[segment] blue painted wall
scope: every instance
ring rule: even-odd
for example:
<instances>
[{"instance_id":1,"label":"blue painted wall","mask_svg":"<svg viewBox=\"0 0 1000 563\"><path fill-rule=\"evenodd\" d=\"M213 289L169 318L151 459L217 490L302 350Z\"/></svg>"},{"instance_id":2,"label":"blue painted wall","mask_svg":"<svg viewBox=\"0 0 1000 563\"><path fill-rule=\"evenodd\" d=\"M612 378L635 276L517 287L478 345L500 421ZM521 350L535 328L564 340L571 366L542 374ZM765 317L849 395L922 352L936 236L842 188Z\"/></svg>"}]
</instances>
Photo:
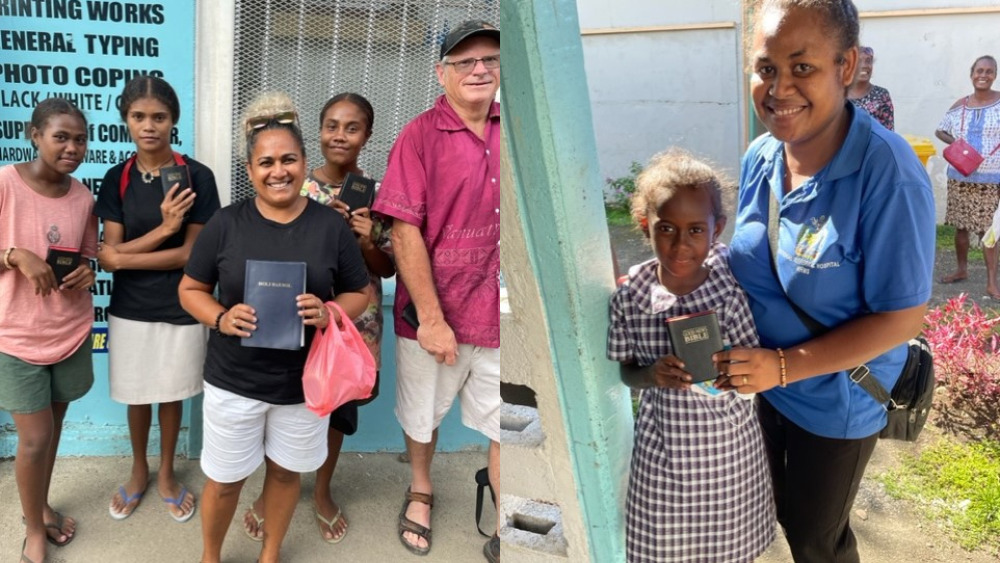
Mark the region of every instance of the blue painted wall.
<instances>
[{"instance_id":1,"label":"blue painted wall","mask_svg":"<svg viewBox=\"0 0 1000 563\"><path fill-rule=\"evenodd\" d=\"M39 51L37 44L8 42L0 46L0 61L18 71L0 73L0 120L28 121L33 108L22 101L57 96L73 96L91 124L88 160L73 174L96 192L106 170L135 151L115 106L124 83L136 73L160 73L176 89L182 109L174 145L179 152L193 153L194 112L195 0L174 0L154 5L146 2L67 3L77 8L47 12L32 2L27 8L13 8L0 19L0 30L53 33L70 43L69 52ZM95 385L83 399L72 404L65 423L59 455L113 456L130 454L125 407L109 400L104 313L109 301L111 275L101 272L95 298L94 358ZM361 410L358 434L345 440L345 451L369 452L403 450L402 435L394 415L396 377L391 307L395 289L395 280L386 280L384 308L386 320L380 397ZM178 453L197 458L201 449L201 396L186 402ZM443 423L438 444L440 451L481 448L485 442L478 434L463 427L455 411ZM0 159L0 164L33 159L28 141L23 134L0 135L0 149L9 149L10 160ZM0 410L0 458L15 455L16 433L10 416ZM150 453L157 453L160 445L156 439L149 441ZM94 6L110 6L109 12L97 13ZM115 42L129 42L128 48ZM155 428L150 437L159 436Z\"/></svg>"}]
</instances>

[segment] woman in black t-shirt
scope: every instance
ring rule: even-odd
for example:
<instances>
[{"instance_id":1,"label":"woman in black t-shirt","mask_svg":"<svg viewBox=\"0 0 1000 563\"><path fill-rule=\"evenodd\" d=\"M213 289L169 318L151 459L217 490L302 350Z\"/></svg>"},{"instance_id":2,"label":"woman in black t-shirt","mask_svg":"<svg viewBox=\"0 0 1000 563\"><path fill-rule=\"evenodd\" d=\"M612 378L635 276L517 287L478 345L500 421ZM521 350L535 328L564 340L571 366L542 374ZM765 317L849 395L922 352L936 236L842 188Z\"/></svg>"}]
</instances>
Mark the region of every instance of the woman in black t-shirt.
<instances>
[{"instance_id":1,"label":"woman in black t-shirt","mask_svg":"<svg viewBox=\"0 0 1000 563\"><path fill-rule=\"evenodd\" d=\"M114 492L108 511L116 521L129 517L139 504L150 480L146 455L152 418L152 404L158 404L160 439L160 463L156 486L172 518L183 523L195 515L195 496L175 479L173 463L182 417L182 401L201 392L207 330L181 308L176 291L193 243L206 222L220 207L213 171L198 162L174 152L169 141L180 114L179 100L169 83L154 76L140 76L127 83L121 95L120 113L136 146L135 156L111 168L104 177L94 213L103 220L103 242L99 247L98 260L103 269L113 273L113 286L108 314L109 340L109 378L111 399L128 405L128 421L133 457L131 477ZM186 165L187 170L173 168L188 178L186 187L167 180L168 167Z\"/></svg>"},{"instance_id":2,"label":"woman in black t-shirt","mask_svg":"<svg viewBox=\"0 0 1000 563\"><path fill-rule=\"evenodd\" d=\"M231 522L246 478L264 461L266 465L263 493L267 514L260 562L275 562L299 497L301 472L315 471L326 459L328 417L318 417L305 407L301 379L305 361L315 328L352 321L325 313L324 302L333 299L351 319L361 314L367 305L368 274L357 243L346 222L333 210L300 195L306 172L304 144L289 98L271 94L252 103L247 120L247 170L257 196L225 208L209 221L195 244L179 289L182 306L200 322L213 328L205 362L204 439L201 466L207 478L202 497L203 562L214 563L220 560L223 541ZM244 303L246 260L306 262L306 291L295 298L305 329L305 345L297 350L250 347L255 329L267 320L267 314Z\"/></svg>"}]
</instances>

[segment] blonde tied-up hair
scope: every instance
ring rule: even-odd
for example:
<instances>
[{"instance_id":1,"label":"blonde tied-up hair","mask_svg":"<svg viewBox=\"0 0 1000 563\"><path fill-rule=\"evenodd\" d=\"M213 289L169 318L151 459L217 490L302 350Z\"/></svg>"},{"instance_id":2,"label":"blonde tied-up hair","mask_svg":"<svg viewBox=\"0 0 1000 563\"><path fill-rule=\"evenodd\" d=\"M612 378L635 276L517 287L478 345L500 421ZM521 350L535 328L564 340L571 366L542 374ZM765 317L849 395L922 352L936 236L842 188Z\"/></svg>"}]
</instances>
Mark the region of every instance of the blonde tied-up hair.
<instances>
[{"instance_id":1,"label":"blonde tied-up hair","mask_svg":"<svg viewBox=\"0 0 1000 563\"><path fill-rule=\"evenodd\" d=\"M286 112L298 112L292 99L287 93L279 91L269 91L258 94L250 103L245 110L242 122L244 132L249 121L259 117L275 115ZM241 152L244 152L249 160L253 147L251 140L260 130L268 129L272 127L252 130L241 136ZM298 123L284 126L291 130L302 146L303 156L305 153L304 144Z\"/></svg>"},{"instance_id":2,"label":"blonde tied-up hair","mask_svg":"<svg viewBox=\"0 0 1000 563\"><path fill-rule=\"evenodd\" d=\"M713 215L717 221L726 217L722 204L722 192L732 190L735 184L722 174L716 172L708 162L696 158L683 149L672 147L652 157L647 165L636 179L636 189L631 200L631 214L638 228L648 234L648 218L650 211L654 213L658 205L682 189L698 190L703 189L708 190L712 204Z\"/></svg>"}]
</instances>

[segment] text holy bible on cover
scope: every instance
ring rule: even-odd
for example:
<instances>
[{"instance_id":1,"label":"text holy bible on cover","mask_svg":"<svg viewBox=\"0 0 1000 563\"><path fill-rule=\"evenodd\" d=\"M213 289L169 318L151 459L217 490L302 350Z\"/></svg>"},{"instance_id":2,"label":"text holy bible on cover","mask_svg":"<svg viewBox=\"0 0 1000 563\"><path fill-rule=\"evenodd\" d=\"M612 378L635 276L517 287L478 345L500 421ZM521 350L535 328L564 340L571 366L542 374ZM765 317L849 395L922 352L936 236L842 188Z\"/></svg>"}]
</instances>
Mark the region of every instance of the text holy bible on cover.
<instances>
[{"instance_id":1,"label":"text holy bible on cover","mask_svg":"<svg viewBox=\"0 0 1000 563\"><path fill-rule=\"evenodd\" d=\"M684 370L692 376L692 381L696 383L716 379L719 373L711 359L713 354L724 349L718 318L714 310L699 313L675 317L666 320L669 335L674 355L684 362L685 366Z\"/></svg>"},{"instance_id":2,"label":"text holy bible on cover","mask_svg":"<svg viewBox=\"0 0 1000 563\"><path fill-rule=\"evenodd\" d=\"M244 302L256 310L257 328L249 338L241 338L242 346L294 350L301 349L304 345L304 325L296 301L298 295L305 293L306 281L306 262L294 262L246 260Z\"/></svg>"},{"instance_id":3,"label":"text holy bible on cover","mask_svg":"<svg viewBox=\"0 0 1000 563\"><path fill-rule=\"evenodd\" d=\"M363 208L370 208L373 202L375 194L375 180L362 176L351 173L347 173L344 179L343 184L338 196L338 199L347 205L351 211Z\"/></svg>"},{"instance_id":4,"label":"text holy bible on cover","mask_svg":"<svg viewBox=\"0 0 1000 563\"><path fill-rule=\"evenodd\" d=\"M188 166L184 165L179 165L175 166L163 167L160 170L160 175L164 196L174 184L179 184L178 188L175 193L175 196L184 190L191 187L190 175Z\"/></svg>"},{"instance_id":5,"label":"text holy bible on cover","mask_svg":"<svg viewBox=\"0 0 1000 563\"><path fill-rule=\"evenodd\" d=\"M47 252L46 261L52 269L58 283L61 284L64 277L72 272L79 266L81 259L81 253L78 249L53 246L49 246Z\"/></svg>"}]
</instances>

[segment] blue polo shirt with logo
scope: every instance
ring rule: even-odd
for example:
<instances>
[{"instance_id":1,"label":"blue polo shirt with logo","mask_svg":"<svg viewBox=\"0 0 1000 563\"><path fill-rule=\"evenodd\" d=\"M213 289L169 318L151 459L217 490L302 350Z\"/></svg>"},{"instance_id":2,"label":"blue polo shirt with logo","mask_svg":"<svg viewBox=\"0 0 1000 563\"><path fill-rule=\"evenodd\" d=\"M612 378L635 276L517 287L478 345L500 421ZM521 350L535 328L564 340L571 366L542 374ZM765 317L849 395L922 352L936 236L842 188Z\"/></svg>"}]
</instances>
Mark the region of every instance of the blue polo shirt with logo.
<instances>
[{"instance_id":1,"label":"blue polo shirt with logo","mask_svg":"<svg viewBox=\"0 0 1000 563\"><path fill-rule=\"evenodd\" d=\"M842 147L821 171L785 196L780 193L785 169L783 143L766 134L752 143L742 161L735 234L730 245L731 270L747 293L763 348L791 347L813 337L784 297L772 270L767 231L769 200L773 192L780 201L778 270L782 285L794 302L825 326L834 327L866 313L900 310L926 303L931 294L935 241L935 212L930 178L908 143L896 133L872 125L872 117L845 104L852 120ZM799 426L815 434L832 438L863 438L878 432L886 423L885 409L843 372L809 378L763 393L776 409ZM897 379L907 356L907 346L903 344L867 362L872 373L888 391Z\"/></svg>"}]
</instances>

